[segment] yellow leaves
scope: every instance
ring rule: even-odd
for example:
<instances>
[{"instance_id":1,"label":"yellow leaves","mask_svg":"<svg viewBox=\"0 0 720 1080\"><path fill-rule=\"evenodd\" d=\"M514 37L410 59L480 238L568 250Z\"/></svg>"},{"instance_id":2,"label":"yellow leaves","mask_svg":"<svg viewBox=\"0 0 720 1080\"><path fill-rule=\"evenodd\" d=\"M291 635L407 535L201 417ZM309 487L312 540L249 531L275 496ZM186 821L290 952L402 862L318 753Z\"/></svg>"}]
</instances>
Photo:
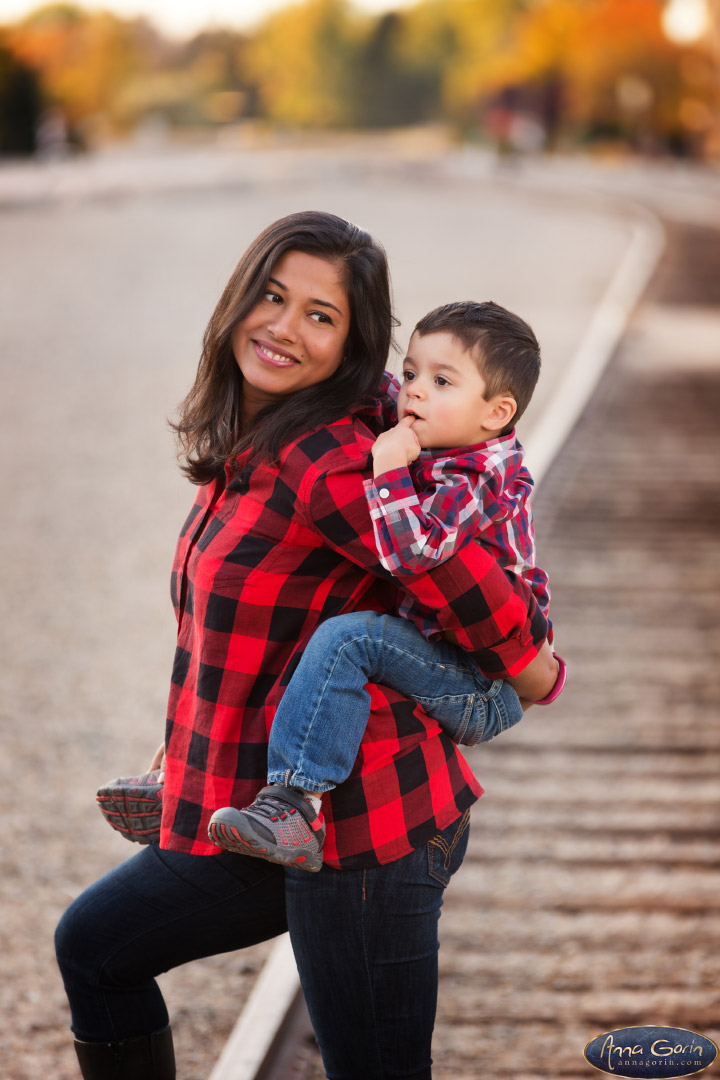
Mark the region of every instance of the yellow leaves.
<instances>
[{"instance_id":1,"label":"yellow leaves","mask_svg":"<svg viewBox=\"0 0 720 1080\"><path fill-rule=\"evenodd\" d=\"M453 114L463 113L494 80L493 72L506 46L518 0L426 0L403 13L403 34L398 53L408 65L423 66L437 70L443 106Z\"/></svg>"},{"instance_id":2,"label":"yellow leaves","mask_svg":"<svg viewBox=\"0 0 720 1080\"><path fill-rule=\"evenodd\" d=\"M207 31L181 46L165 42L150 25L65 4L49 5L7 30L8 44L17 56L40 73L49 98L61 102L71 121L102 113L121 128L155 113L171 124L230 124L249 114L289 127L379 126L442 119L476 127L488 104L501 99L507 113L515 109L556 126L559 118L575 131L648 129L700 131L709 129L715 79L710 48L678 46L665 38L660 20L666 0L417 0L414 6L380 16L361 16L350 0L301 0L270 16L248 37L230 30Z\"/></svg>"},{"instance_id":3,"label":"yellow leaves","mask_svg":"<svg viewBox=\"0 0 720 1080\"><path fill-rule=\"evenodd\" d=\"M448 5L448 15L458 43L458 52L444 80L444 99L450 109L455 111L474 101L494 81L493 69L506 44L512 5L491 0L455 0Z\"/></svg>"},{"instance_id":4,"label":"yellow leaves","mask_svg":"<svg viewBox=\"0 0 720 1080\"><path fill-rule=\"evenodd\" d=\"M547 0L536 5L520 23L514 45L516 80L535 79L566 65L572 58L574 52L583 36L582 25L586 14L587 0L583 0L579 3L572 0Z\"/></svg>"},{"instance_id":5,"label":"yellow leaves","mask_svg":"<svg viewBox=\"0 0 720 1080\"><path fill-rule=\"evenodd\" d=\"M134 52L128 23L107 12L90 14L71 6L58 5L41 9L9 31L9 40L15 53L41 73L46 90L51 98L62 102L70 119L107 111L120 79L134 68Z\"/></svg>"},{"instance_id":6,"label":"yellow leaves","mask_svg":"<svg viewBox=\"0 0 720 1080\"><path fill-rule=\"evenodd\" d=\"M249 45L247 56L248 75L256 83L264 109L269 117L285 125L320 127L342 125L350 120L349 104L344 89L344 78L349 51L350 21L346 4L339 0L308 0L308 2L289 7L268 18Z\"/></svg>"}]
</instances>

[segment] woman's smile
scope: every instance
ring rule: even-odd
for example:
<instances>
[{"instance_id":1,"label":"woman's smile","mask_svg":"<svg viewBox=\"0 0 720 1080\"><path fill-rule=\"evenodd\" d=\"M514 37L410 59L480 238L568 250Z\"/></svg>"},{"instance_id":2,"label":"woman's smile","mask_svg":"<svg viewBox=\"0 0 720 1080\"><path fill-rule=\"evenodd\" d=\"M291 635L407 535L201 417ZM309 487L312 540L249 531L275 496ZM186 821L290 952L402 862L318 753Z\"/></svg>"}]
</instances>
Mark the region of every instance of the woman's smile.
<instances>
[{"instance_id":1,"label":"woman's smile","mask_svg":"<svg viewBox=\"0 0 720 1080\"><path fill-rule=\"evenodd\" d=\"M265 342L258 340L253 341L259 359L274 366L284 367L291 366L298 363L297 359L289 354L284 352L277 351L277 347Z\"/></svg>"}]
</instances>

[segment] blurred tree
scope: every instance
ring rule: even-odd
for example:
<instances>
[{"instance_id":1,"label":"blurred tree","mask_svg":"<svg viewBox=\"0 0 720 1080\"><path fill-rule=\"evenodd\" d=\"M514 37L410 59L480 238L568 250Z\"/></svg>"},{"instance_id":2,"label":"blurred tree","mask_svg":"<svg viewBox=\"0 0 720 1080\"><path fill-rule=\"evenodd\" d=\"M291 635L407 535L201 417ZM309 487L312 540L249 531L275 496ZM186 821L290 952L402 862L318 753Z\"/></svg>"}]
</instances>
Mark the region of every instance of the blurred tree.
<instances>
[{"instance_id":1,"label":"blurred tree","mask_svg":"<svg viewBox=\"0 0 720 1080\"><path fill-rule=\"evenodd\" d=\"M650 149L669 138L677 123L677 108L683 96L683 80L679 60L681 51L664 36L661 23L662 5L653 0L594 0L588 5L566 58L566 67L571 93L569 103L571 120L591 136L597 131L614 130L623 139L633 144ZM578 56L581 39L587 45Z\"/></svg>"},{"instance_id":2,"label":"blurred tree","mask_svg":"<svg viewBox=\"0 0 720 1080\"><path fill-rule=\"evenodd\" d=\"M72 126L86 125L96 116L117 133L152 117L161 125L223 125L254 114L288 127L390 126L444 118L466 132L485 127L501 147L554 145L557 132L570 139L608 137L644 147L700 145L715 123L717 67L707 43L677 45L666 38L661 21L663 0L420 0L413 7L376 17L360 16L348 0L303 0L271 15L250 36L223 29L205 32L184 43L169 43L146 19L125 20L105 12L88 12L73 3L53 3L41 8L6 31L7 46L25 72L13 75L32 97L30 69L38 74L47 103L60 106Z\"/></svg>"},{"instance_id":3,"label":"blurred tree","mask_svg":"<svg viewBox=\"0 0 720 1080\"><path fill-rule=\"evenodd\" d=\"M383 127L407 124L428 119L440 114L440 66L418 61L411 55L404 40L407 32L405 16L392 12L370 22L370 30L359 48L354 71L355 83L353 91L353 117L358 126Z\"/></svg>"},{"instance_id":4,"label":"blurred tree","mask_svg":"<svg viewBox=\"0 0 720 1080\"><path fill-rule=\"evenodd\" d=\"M353 75L358 53L358 25L345 0L307 0L270 16L247 45L248 77L257 85L260 111L271 119L289 127L328 127L349 125L353 119Z\"/></svg>"},{"instance_id":5,"label":"blurred tree","mask_svg":"<svg viewBox=\"0 0 720 1080\"><path fill-rule=\"evenodd\" d=\"M195 36L183 46L178 57L178 66L190 71L201 100L201 110L204 117L214 123L232 122L242 117L255 115L257 111L257 90L247 74L247 65L248 38L230 30L214 30L203 32Z\"/></svg>"},{"instance_id":6,"label":"blurred tree","mask_svg":"<svg viewBox=\"0 0 720 1080\"><path fill-rule=\"evenodd\" d=\"M118 95L117 109L129 126L149 117L166 124L180 126L196 126L231 123L256 111L256 90L245 77L247 38L233 31L218 29L199 33L187 41L170 47L166 41L163 53L152 66L147 64L127 81Z\"/></svg>"},{"instance_id":7,"label":"blurred tree","mask_svg":"<svg viewBox=\"0 0 720 1080\"><path fill-rule=\"evenodd\" d=\"M528 0L425 0L405 12L401 25L402 37L397 46L397 54L407 70L417 73L425 90L424 103L427 113L443 115L465 129L477 123L478 103L503 81L496 72L498 59L506 54L510 43L516 15L526 9Z\"/></svg>"},{"instance_id":8,"label":"blurred tree","mask_svg":"<svg viewBox=\"0 0 720 1080\"><path fill-rule=\"evenodd\" d=\"M34 71L20 60L7 46L0 42L0 154L32 154L36 146L36 131L42 107L42 96L38 78Z\"/></svg>"},{"instance_id":9,"label":"blurred tree","mask_svg":"<svg viewBox=\"0 0 720 1080\"><path fill-rule=\"evenodd\" d=\"M143 43L148 37L147 25L140 20L128 21L106 12L89 13L72 4L53 4L38 9L12 28L12 46L20 56L40 74L49 100L62 104L70 122L79 125L86 117L102 115L114 120L114 102L119 86L145 63Z\"/></svg>"},{"instance_id":10,"label":"blurred tree","mask_svg":"<svg viewBox=\"0 0 720 1080\"><path fill-rule=\"evenodd\" d=\"M509 86L562 87L563 117L566 135L619 138L641 144L666 137L674 125L678 107L683 95L683 80L679 49L666 39L661 26L662 7L658 0L537 0L515 16L510 46L499 54L489 70L489 82L498 89ZM554 103L555 120L559 119L557 94Z\"/></svg>"}]
</instances>

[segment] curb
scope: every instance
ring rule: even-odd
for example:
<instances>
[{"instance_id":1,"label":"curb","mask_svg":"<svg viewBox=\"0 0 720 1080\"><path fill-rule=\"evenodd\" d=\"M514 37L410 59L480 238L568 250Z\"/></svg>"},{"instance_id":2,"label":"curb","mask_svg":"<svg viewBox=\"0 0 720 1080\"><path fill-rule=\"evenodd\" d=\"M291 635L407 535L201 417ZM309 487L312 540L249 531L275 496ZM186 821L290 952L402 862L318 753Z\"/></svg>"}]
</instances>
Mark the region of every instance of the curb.
<instances>
[{"instance_id":1,"label":"curb","mask_svg":"<svg viewBox=\"0 0 720 1080\"><path fill-rule=\"evenodd\" d=\"M300 986L289 936L286 932L277 939L270 956L267 960L208 1080L269 1080L273 1074L287 1078L291 1075L292 1066L280 1059L280 1046L289 1034L306 1030L312 1032Z\"/></svg>"},{"instance_id":2,"label":"curb","mask_svg":"<svg viewBox=\"0 0 720 1080\"><path fill-rule=\"evenodd\" d=\"M578 420L616 348L632 313L648 284L665 246L665 230L656 216L638 205L629 207L637 217L629 245L620 264L603 295L583 336L564 374L558 391L526 440L526 461L537 487Z\"/></svg>"}]
</instances>

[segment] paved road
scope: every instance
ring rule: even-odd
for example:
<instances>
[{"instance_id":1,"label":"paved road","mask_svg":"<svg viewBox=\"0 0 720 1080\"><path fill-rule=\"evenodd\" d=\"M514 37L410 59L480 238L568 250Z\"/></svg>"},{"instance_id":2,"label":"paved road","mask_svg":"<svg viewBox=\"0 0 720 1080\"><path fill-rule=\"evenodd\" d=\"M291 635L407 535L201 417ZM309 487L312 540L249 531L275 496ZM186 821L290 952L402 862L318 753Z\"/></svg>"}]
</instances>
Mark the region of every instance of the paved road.
<instances>
[{"instance_id":1,"label":"paved road","mask_svg":"<svg viewBox=\"0 0 720 1080\"><path fill-rule=\"evenodd\" d=\"M319 205L359 221L383 239L390 255L403 336L422 311L456 296L490 297L522 312L535 326L545 349L547 375L537 400L539 410L571 356L628 243L632 219L609 203L505 183L503 176L448 175L409 158L390 161L286 154L262 157L256 174L245 157L232 175L195 177L186 158L173 160L173 182L158 180L159 162L122 165L132 182L92 185L92 165L69 163L65 190L18 198L12 170L0 174L3 209L0 215L0 353L3 375L0 422L5 524L0 540L5 615L1 629L0 698L5 736L0 773L6 842L2 857L2 954L10 977L3 981L2 1080L29 1080L43 1074L66 1080L76 1074L66 1032L67 1012L51 955L50 936L61 910L89 881L129 853L123 840L107 830L91 804L98 781L142 767L161 736L174 633L166 583L174 541L192 493L176 471L165 419L190 383L205 322L238 255L262 225L289 210ZM165 983L176 1021L183 1080L202 1080L228 1031L264 949L246 955L218 958L168 976Z\"/></svg>"}]
</instances>

